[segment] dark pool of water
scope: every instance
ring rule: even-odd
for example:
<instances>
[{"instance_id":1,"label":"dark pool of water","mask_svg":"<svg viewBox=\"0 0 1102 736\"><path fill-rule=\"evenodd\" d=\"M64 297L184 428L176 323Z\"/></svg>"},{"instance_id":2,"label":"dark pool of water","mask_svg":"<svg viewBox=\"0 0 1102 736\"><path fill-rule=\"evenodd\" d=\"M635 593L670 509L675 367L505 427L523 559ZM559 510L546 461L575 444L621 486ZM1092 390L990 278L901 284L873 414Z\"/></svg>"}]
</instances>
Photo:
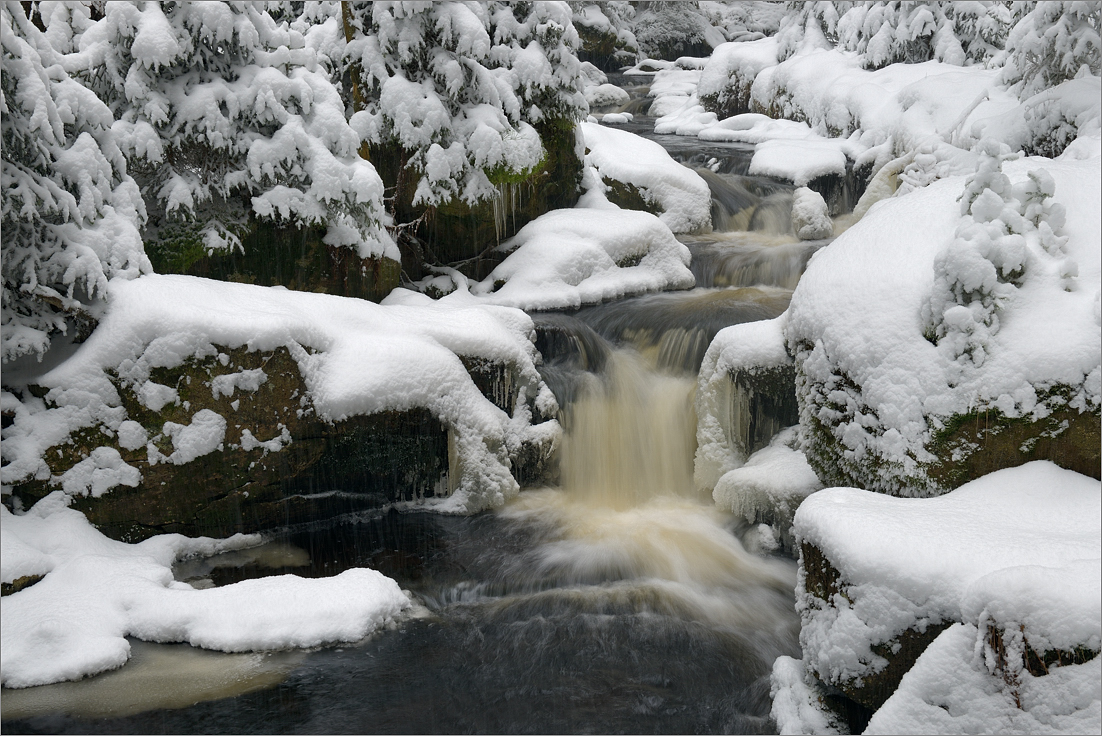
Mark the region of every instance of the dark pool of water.
<instances>
[{"instance_id":1,"label":"dark pool of water","mask_svg":"<svg viewBox=\"0 0 1102 736\"><path fill-rule=\"evenodd\" d=\"M275 540L307 550L310 562L282 568L245 564L206 571L217 585L266 574L332 575L353 565L369 565L394 578L425 605L421 614L356 645L313 651L281 684L268 689L173 710L156 710L120 718L81 719L61 713L4 723L4 733L769 733L768 675L774 657L796 648L794 629L781 636L704 620L644 581L557 579L553 573L533 573L531 551L554 532L551 527L488 514L468 518L393 512L375 518L286 533Z\"/></svg>"}]
</instances>

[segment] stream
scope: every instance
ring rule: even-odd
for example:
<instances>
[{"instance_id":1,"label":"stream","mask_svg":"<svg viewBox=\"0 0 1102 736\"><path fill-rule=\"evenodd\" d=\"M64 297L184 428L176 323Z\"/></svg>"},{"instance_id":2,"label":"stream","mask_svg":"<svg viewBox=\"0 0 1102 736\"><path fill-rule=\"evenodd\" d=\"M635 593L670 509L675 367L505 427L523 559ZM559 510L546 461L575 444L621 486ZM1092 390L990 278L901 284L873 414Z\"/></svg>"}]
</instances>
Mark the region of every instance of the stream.
<instances>
[{"instance_id":1,"label":"stream","mask_svg":"<svg viewBox=\"0 0 1102 736\"><path fill-rule=\"evenodd\" d=\"M775 317L783 312L804 266L820 242L802 243L788 233L791 185L745 175L752 149L653 134L653 119L638 113L629 128L666 146L675 159L702 172L712 189L714 233L681 238L690 248L697 287L689 291L646 295L569 312L533 313L544 378L560 400L564 433L557 487L526 489L502 509L468 518L415 511L368 514L271 534L263 547L176 564L176 577L203 588L266 575L331 576L353 566L370 566L397 580L418 602L413 615L355 645L294 652L227 654L133 641L133 658L124 668L79 682L2 692L5 733L456 733L763 733L771 731L769 677L773 661L780 655L799 656L799 620L792 605L797 566L788 558L751 555L739 540L748 527L693 490L693 459L696 443L693 397L699 365L714 334L727 325Z\"/></svg>"}]
</instances>

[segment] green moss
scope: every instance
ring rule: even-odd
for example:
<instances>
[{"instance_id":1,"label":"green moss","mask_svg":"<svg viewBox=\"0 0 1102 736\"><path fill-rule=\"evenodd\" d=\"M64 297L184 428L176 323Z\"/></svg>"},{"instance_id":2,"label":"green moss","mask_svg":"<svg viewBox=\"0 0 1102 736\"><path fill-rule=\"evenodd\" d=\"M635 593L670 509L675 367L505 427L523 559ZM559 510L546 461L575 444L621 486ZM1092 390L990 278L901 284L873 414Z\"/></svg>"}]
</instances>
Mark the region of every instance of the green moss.
<instances>
[{"instance_id":1,"label":"green moss","mask_svg":"<svg viewBox=\"0 0 1102 736\"><path fill-rule=\"evenodd\" d=\"M1035 420L1029 416L1010 418L993 406L949 417L935 433L927 448L939 459L928 468L929 475L943 488L953 488L998 469L1012 467L1036 460L1049 460L1062 467L1099 479L1102 466L1102 417L1099 412L1081 412L1068 406L1072 391L1070 387L1058 386L1039 393L1040 403L1057 407L1045 418Z\"/></svg>"},{"instance_id":2,"label":"green moss","mask_svg":"<svg viewBox=\"0 0 1102 736\"><path fill-rule=\"evenodd\" d=\"M161 273L188 273L192 267L207 256L207 249L204 244L201 225L194 223L172 223L160 229L157 238L147 238L145 244L146 252L156 272Z\"/></svg>"},{"instance_id":3,"label":"green moss","mask_svg":"<svg viewBox=\"0 0 1102 736\"><path fill-rule=\"evenodd\" d=\"M269 286L281 285L294 290L334 294L380 301L399 283L400 265L387 258L361 259L352 249L327 245L323 242L324 228L283 226L267 221L251 220L242 237L240 250L208 252L199 241L183 241L164 236L147 241L147 250L156 271L160 273L182 273L220 280Z\"/></svg>"},{"instance_id":4,"label":"green moss","mask_svg":"<svg viewBox=\"0 0 1102 736\"><path fill-rule=\"evenodd\" d=\"M28 575L15 578L11 583L0 583L0 596L6 596L11 595L32 586L43 579L44 575Z\"/></svg>"},{"instance_id":5,"label":"green moss","mask_svg":"<svg viewBox=\"0 0 1102 736\"><path fill-rule=\"evenodd\" d=\"M630 49L611 31L603 32L586 26L575 25L582 45L577 52L577 57L580 61L592 63L600 69L606 72L617 71L629 55L634 54L634 49Z\"/></svg>"},{"instance_id":6,"label":"green moss","mask_svg":"<svg viewBox=\"0 0 1102 736\"><path fill-rule=\"evenodd\" d=\"M643 211L658 215L662 214L662 210L656 202L647 198L643 191L634 185L626 183L613 179L603 179L604 183L609 187L605 197L612 203L624 209Z\"/></svg>"},{"instance_id":7,"label":"green moss","mask_svg":"<svg viewBox=\"0 0 1102 736\"><path fill-rule=\"evenodd\" d=\"M929 417L929 421L937 427L924 449L937 459L930 461L915 461L908 471L903 464L869 452L855 458L837 438L832 427L852 421L856 413L876 415L872 408L833 402L826 397L837 390L851 399L862 396L860 388L846 375L836 375L829 389L811 386L802 372L797 369L797 392L800 399L805 455L822 482L828 486L852 486L902 496L928 496L946 492L994 471L1038 460L1049 460L1062 467L1099 479L1102 472L1102 417L1098 410L1081 412L1068 406L1077 389L1062 384L1038 391L1039 403L1050 408L1049 416L1037 420L1028 415L1011 419L991 405L947 417ZM823 419L824 415L839 417L829 423Z\"/></svg>"},{"instance_id":8,"label":"green moss","mask_svg":"<svg viewBox=\"0 0 1102 736\"><path fill-rule=\"evenodd\" d=\"M101 446L116 448L125 461L142 471L142 480L137 488L117 487L99 498L79 497L72 504L108 535L131 543L162 532L220 536L325 518L311 515L377 508L390 502L432 495L448 471L447 433L441 424L424 410L357 417L334 424L318 418L303 397L305 388L296 363L285 348L264 352L222 348L225 363L216 356L189 359L177 367L152 369L150 380L177 389L181 400L155 412L141 405L132 387L113 377L128 418L144 425L152 442L167 456L174 448L162 430L166 421L189 425L196 412L209 408L225 418L228 425L223 450L209 453L181 466L166 463L150 464L145 446L133 451L118 446L115 437L103 427L87 427L72 433L65 442L45 452L45 458L55 478ZM213 396L212 378L260 367L268 377L255 392L236 390L232 396ZM262 442L279 436L285 427L293 440L277 452L239 447L244 429ZM27 505L51 491L49 482L32 480L13 489ZM331 500L309 498L320 493Z\"/></svg>"}]
</instances>

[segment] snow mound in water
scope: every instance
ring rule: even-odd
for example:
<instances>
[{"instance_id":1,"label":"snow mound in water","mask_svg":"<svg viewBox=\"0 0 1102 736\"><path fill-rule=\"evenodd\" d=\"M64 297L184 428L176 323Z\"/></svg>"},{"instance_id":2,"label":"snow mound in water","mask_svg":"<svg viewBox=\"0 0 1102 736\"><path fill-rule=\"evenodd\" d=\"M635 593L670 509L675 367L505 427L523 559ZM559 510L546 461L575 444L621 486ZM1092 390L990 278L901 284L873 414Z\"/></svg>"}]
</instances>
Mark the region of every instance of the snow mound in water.
<instances>
[{"instance_id":1,"label":"snow mound in water","mask_svg":"<svg viewBox=\"0 0 1102 736\"><path fill-rule=\"evenodd\" d=\"M621 209L604 198L605 187L592 167L584 174L588 190L575 209L553 210L530 222L500 248L512 252L484 281L472 283L455 269L438 269L443 273L431 282L449 293L437 302L443 307L494 304L529 310L568 309L646 292L691 288L696 280L689 269L690 253L661 220L650 213ZM399 287L384 300L385 305L432 305L430 297Z\"/></svg>"},{"instance_id":2,"label":"snow mound in water","mask_svg":"<svg viewBox=\"0 0 1102 736\"><path fill-rule=\"evenodd\" d=\"M774 545L778 542L790 553L794 550L792 527L795 511L809 495L822 488L822 484L802 453L797 448L797 427L791 427L777 434L768 446L752 454L743 465L724 474L716 484L713 495L717 507L728 510L751 524L766 524Z\"/></svg>"},{"instance_id":3,"label":"snow mound in water","mask_svg":"<svg viewBox=\"0 0 1102 736\"><path fill-rule=\"evenodd\" d=\"M695 172L675 161L659 144L629 132L607 128L591 123L581 123L580 127L583 133L587 150L585 164L596 168L602 178L616 181L636 187L648 203L652 203L661 211L660 218L675 234L711 230L711 194L707 183ZM607 114L602 120L609 124L614 120Z\"/></svg>"},{"instance_id":4,"label":"snow mound in water","mask_svg":"<svg viewBox=\"0 0 1102 736\"><path fill-rule=\"evenodd\" d=\"M23 575L46 575L40 582L0 600L1 682L6 687L25 687L75 679L122 666L130 656L129 636L152 642L186 642L196 646L230 652L306 647L359 640L412 605L395 581L373 570L356 567L332 578L308 579L287 575L245 581L219 588L200 590L173 580L171 566L177 558L213 554L260 544L259 535L239 535L223 540L164 534L134 545L110 540L95 529L81 513L66 507L70 497L55 491L22 516L16 516L0 505L0 528L4 542L3 579L6 583ZM25 553L8 556L13 542Z\"/></svg>"},{"instance_id":5,"label":"snow mound in water","mask_svg":"<svg viewBox=\"0 0 1102 736\"><path fill-rule=\"evenodd\" d=\"M801 240L813 240L829 238L833 235L833 223L830 217L827 205L821 194L806 187L801 187L794 191L792 213L793 229Z\"/></svg>"},{"instance_id":6,"label":"snow mound in water","mask_svg":"<svg viewBox=\"0 0 1102 736\"><path fill-rule=\"evenodd\" d=\"M586 101L591 108L618 106L626 104L630 101L630 95L620 87L605 82L598 85L586 85L585 92Z\"/></svg>"}]
</instances>

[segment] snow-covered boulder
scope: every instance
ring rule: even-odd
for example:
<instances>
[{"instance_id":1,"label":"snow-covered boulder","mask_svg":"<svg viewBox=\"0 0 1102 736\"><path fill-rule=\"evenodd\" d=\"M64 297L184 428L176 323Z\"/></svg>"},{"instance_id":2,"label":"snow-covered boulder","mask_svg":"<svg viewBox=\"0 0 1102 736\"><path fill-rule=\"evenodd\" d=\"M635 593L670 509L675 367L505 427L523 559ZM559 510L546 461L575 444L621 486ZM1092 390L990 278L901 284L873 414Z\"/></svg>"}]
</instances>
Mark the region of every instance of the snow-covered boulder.
<instances>
[{"instance_id":1,"label":"snow-covered boulder","mask_svg":"<svg viewBox=\"0 0 1102 736\"><path fill-rule=\"evenodd\" d=\"M623 89L615 85L604 83L598 85L586 86L585 93L586 100L589 105L591 111L601 108L614 108L629 103L630 95Z\"/></svg>"},{"instance_id":2,"label":"snow-covered boulder","mask_svg":"<svg viewBox=\"0 0 1102 736\"><path fill-rule=\"evenodd\" d=\"M938 499L900 499L851 488L830 488L810 496L795 514L795 533L801 550L796 605L801 617L802 664L783 657L774 668L775 715L782 730L801 729L800 703L823 682L875 713L869 732L914 731L916 722L938 721L936 732L961 732L965 720L985 711L985 723L1010 723L1013 731L1027 730L1032 717L1057 729L1056 713L1095 731L1099 724L1099 651L1102 620L1098 576L1102 547L1102 488L1097 481L1044 461L989 474ZM947 696L960 706L943 711ZM802 667L802 677L792 677L795 666ZM960 682L960 690L945 687Z\"/></svg>"},{"instance_id":3,"label":"snow-covered boulder","mask_svg":"<svg viewBox=\"0 0 1102 736\"><path fill-rule=\"evenodd\" d=\"M716 506L728 510L748 523L758 525L758 544L766 549L780 549L793 557L797 553L792 526L796 510L808 495L822 488L822 484L798 448L797 427L790 427L775 435L768 445L751 455L744 464L724 474L716 484L713 495Z\"/></svg>"},{"instance_id":4,"label":"snow-covered boulder","mask_svg":"<svg viewBox=\"0 0 1102 736\"><path fill-rule=\"evenodd\" d=\"M585 140L587 165L592 167L615 188L617 184L636 194L675 233L707 231L711 229L711 195L707 183L692 170L673 160L660 145L635 134L590 123L583 123L579 125Z\"/></svg>"},{"instance_id":5,"label":"snow-covered boulder","mask_svg":"<svg viewBox=\"0 0 1102 736\"><path fill-rule=\"evenodd\" d=\"M28 502L58 487L77 498L76 506L116 537L135 540L159 531L228 532L277 526L290 518L322 517L402 501L422 501L449 512L470 512L497 505L517 491L522 457L547 458L558 438L557 422L532 423L555 414L555 401L536 373L532 321L520 311L498 307L382 306L361 300L177 276L147 276L130 282L112 281L108 312L90 339L70 358L26 387L8 384L4 393L3 483ZM325 488L307 480L314 466L326 467Z\"/></svg>"},{"instance_id":6,"label":"snow-covered boulder","mask_svg":"<svg viewBox=\"0 0 1102 736\"><path fill-rule=\"evenodd\" d=\"M815 240L828 238L833 235L833 224L830 218L828 207L821 194L807 187L800 187L794 191L792 209L792 229L801 240Z\"/></svg>"},{"instance_id":7,"label":"snow-covered boulder","mask_svg":"<svg viewBox=\"0 0 1102 736\"><path fill-rule=\"evenodd\" d=\"M783 429L797 423L797 414L792 361L785 348L783 331L787 313L776 318L734 325L721 330L713 339L701 364L695 401L697 420L697 448L695 458L694 483L700 491L713 492L722 476L744 464L752 453L768 445L773 437Z\"/></svg>"},{"instance_id":8,"label":"snow-covered boulder","mask_svg":"<svg viewBox=\"0 0 1102 736\"><path fill-rule=\"evenodd\" d=\"M698 92L700 102L704 109L723 118L750 112L750 90L756 76L763 68L777 64L777 41L774 36L754 41L727 43L716 48L702 71Z\"/></svg>"},{"instance_id":9,"label":"snow-covered boulder","mask_svg":"<svg viewBox=\"0 0 1102 736\"><path fill-rule=\"evenodd\" d=\"M971 178L947 178L873 206L862 220L814 256L794 293L784 335L795 360L804 452L827 485L849 485L901 495L935 495L998 468L1043 458L1097 478L1099 471L1100 405L1102 401L1098 304L1102 275L1099 249L1102 158L1002 160L985 154Z\"/></svg>"}]
</instances>

